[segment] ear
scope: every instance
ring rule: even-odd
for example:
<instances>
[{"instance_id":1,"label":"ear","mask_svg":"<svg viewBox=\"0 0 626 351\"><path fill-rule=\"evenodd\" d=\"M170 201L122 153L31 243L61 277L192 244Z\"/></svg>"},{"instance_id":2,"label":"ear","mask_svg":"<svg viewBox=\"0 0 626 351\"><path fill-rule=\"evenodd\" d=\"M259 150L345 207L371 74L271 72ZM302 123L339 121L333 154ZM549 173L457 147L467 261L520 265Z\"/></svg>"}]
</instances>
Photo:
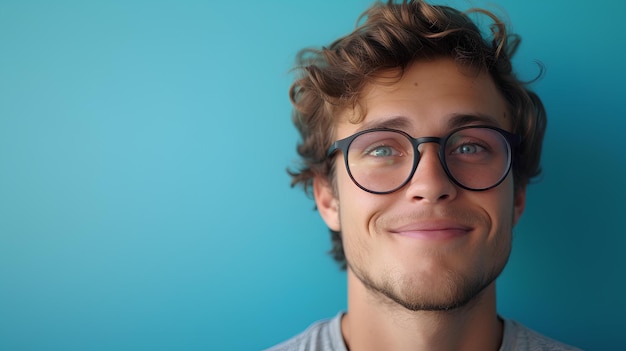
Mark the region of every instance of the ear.
<instances>
[{"instance_id":1,"label":"ear","mask_svg":"<svg viewBox=\"0 0 626 351\"><path fill-rule=\"evenodd\" d=\"M515 191L514 198L514 214L513 225L517 224L517 223L521 217L525 207L526 197L526 186L522 186L521 188Z\"/></svg>"},{"instance_id":2,"label":"ear","mask_svg":"<svg viewBox=\"0 0 626 351\"><path fill-rule=\"evenodd\" d=\"M317 208L326 224L330 229L337 232L341 230L339 216L339 203L330 184L327 180L315 177L313 183L314 196Z\"/></svg>"}]
</instances>

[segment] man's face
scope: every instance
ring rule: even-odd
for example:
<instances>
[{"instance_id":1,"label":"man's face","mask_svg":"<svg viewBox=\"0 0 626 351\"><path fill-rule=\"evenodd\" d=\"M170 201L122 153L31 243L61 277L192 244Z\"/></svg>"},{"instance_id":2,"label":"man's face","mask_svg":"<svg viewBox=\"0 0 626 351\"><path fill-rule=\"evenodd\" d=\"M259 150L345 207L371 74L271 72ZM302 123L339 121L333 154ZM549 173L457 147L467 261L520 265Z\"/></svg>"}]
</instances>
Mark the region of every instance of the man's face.
<instances>
[{"instance_id":1,"label":"man's face","mask_svg":"<svg viewBox=\"0 0 626 351\"><path fill-rule=\"evenodd\" d=\"M460 188L449 180L437 156L439 146L433 142L420 145L421 157L416 172L408 184L392 194L378 195L363 191L354 184L347 173L341 153L336 154L336 187L316 178L314 186L316 202L322 216L330 228L341 232L349 270L365 288L413 310L442 310L464 305L493 282L503 269L510 253L512 228L523 211L525 196L524 189L515 194L511 173L498 187L483 191L471 191ZM364 89L360 103L362 110L346 110L336 127L335 140L347 137L361 130L382 126L403 130L415 138L429 136L442 137L453 129L467 125L490 125L510 131L512 123L506 104L489 76L462 69L451 60L441 59L434 61L420 61L409 67L400 81L382 78ZM362 122L355 124L348 121L353 114L362 112L366 115Z\"/></svg>"}]
</instances>

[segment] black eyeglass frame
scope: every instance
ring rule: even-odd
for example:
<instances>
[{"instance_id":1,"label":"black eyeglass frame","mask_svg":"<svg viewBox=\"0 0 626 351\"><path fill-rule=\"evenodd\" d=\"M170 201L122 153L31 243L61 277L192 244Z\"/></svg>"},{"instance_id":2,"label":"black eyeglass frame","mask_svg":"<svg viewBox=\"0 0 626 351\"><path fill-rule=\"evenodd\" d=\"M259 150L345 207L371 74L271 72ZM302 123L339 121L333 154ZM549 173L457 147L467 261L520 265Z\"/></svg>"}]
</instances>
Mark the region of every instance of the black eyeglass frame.
<instances>
[{"instance_id":1,"label":"black eyeglass frame","mask_svg":"<svg viewBox=\"0 0 626 351\"><path fill-rule=\"evenodd\" d=\"M400 189L406 185L414 175L417 169L421 155L418 146L424 143L436 143L439 145L438 156L441 165L449 179L456 185L464 189L472 191L485 191L493 188L501 184L510 172L514 159L514 151L521 141L519 136L497 127L486 125L472 125L455 129L451 131L443 137L426 137L414 138L404 131L396 129L380 127L363 130L343 139L335 141L327 151L327 158L331 157L338 149L342 152L346 169L353 183L363 190L370 193L383 195L392 193ZM348 150L353 141L361 135L377 131L390 132L396 132L406 137L412 145L414 150L412 170L405 180L400 185L393 189L388 191L374 191L366 188L357 182L353 176L348 163ZM456 133L463 130L476 128L489 129L496 131L504 137L509 151L509 158L507 168L499 180L494 184L488 187L475 189L466 186L460 183L451 173L445 160L445 146L449 138Z\"/></svg>"}]
</instances>

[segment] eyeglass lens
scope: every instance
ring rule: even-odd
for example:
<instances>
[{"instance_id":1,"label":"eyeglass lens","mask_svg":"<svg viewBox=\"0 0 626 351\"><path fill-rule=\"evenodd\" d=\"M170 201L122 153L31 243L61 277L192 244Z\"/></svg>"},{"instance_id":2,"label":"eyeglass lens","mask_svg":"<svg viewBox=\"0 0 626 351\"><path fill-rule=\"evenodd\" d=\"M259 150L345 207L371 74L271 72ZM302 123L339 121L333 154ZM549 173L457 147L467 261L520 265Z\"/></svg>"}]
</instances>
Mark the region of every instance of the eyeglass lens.
<instances>
[{"instance_id":1,"label":"eyeglass lens","mask_svg":"<svg viewBox=\"0 0 626 351\"><path fill-rule=\"evenodd\" d=\"M419 154L415 154L416 150L408 136L396 131L372 131L361 134L353 140L348 149L347 162L348 169L354 181L363 188L375 192L391 192L404 185L412 175L416 164L419 160ZM466 128L453 133L443 140L443 148L440 152L444 169L453 181L466 188L474 190L481 190L489 188L500 182L507 174L510 164L510 148L504 136L497 131L489 128Z\"/></svg>"}]
</instances>

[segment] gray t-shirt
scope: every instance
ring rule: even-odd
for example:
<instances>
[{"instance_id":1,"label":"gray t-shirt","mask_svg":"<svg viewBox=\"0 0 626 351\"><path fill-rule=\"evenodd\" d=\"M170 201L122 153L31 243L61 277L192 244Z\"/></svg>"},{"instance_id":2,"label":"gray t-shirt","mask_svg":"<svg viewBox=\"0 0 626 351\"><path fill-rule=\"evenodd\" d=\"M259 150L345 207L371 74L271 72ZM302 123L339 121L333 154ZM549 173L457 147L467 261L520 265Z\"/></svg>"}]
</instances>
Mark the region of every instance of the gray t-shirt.
<instances>
[{"instance_id":1,"label":"gray t-shirt","mask_svg":"<svg viewBox=\"0 0 626 351\"><path fill-rule=\"evenodd\" d=\"M344 313L340 313L334 318L317 322L312 325L300 334L290 339L265 351L347 351L341 332L341 318ZM560 343L531 330L516 322L511 320L504 319L504 330L503 341L499 351L581 351L580 349Z\"/></svg>"}]
</instances>

